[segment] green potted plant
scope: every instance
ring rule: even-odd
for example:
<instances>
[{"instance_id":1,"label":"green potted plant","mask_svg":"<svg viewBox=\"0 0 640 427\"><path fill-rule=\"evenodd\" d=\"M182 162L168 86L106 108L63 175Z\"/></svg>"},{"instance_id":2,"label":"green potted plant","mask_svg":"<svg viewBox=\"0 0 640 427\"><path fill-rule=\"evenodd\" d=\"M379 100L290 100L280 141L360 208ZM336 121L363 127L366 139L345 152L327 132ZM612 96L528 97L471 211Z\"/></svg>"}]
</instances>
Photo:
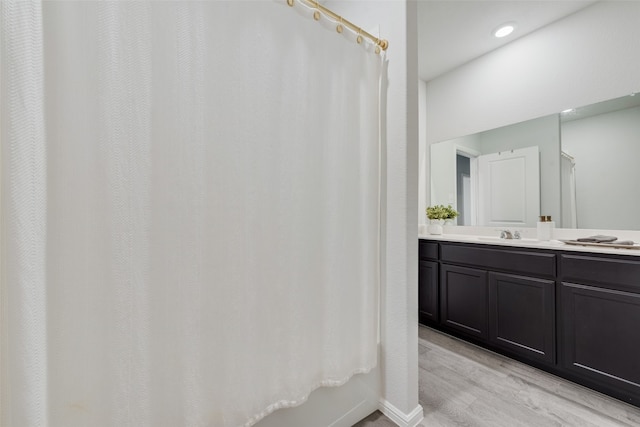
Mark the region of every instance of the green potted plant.
<instances>
[{"instance_id":1,"label":"green potted plant","mask_svg":"<svg viewBox=\"0 0 640 427\"><path fill-rule=\"evenodd\" d=\"M442 234L443 228L445 221L454 219L460 214L450 205L446 206L442 205L434 205L426 208L426 213L427 217L430 221L430 225L426 228L429 234Z\"/></svg>"}]
</instances>

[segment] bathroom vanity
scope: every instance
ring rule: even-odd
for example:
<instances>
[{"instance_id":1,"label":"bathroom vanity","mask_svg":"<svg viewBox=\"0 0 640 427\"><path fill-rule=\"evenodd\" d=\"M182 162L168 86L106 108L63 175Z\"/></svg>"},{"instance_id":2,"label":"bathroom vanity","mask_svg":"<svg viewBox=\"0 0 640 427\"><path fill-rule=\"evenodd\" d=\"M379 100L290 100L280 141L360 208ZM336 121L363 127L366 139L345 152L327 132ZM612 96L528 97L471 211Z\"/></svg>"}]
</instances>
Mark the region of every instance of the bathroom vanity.
<instances>
[{"instance_id":1,"label":"bathroom vanity","mask_svg":"<svg viewBox=\"0 0 640 427\"><path fill-rule=\"evenodd\" d=\"M421 323L456 336L640 407L640 250L614 250L593 251L585 248L560 245L499 241L494 242L443 236L419 238L419 319Z\"/></svg>"}]
</instances>

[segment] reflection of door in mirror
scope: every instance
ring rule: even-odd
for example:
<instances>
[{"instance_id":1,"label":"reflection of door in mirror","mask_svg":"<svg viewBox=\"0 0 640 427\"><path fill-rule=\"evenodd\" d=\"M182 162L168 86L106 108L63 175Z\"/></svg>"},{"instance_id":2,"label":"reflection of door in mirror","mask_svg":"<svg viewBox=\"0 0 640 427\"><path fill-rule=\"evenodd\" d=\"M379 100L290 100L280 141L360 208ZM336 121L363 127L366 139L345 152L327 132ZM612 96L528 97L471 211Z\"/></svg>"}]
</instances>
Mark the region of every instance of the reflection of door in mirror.
<instances>
[{"instance_id":1,"label":"reflection of door in mirror","mask_svg":"<svg viewBox=\"0 0 640 427\"><path fill-rule=\"evenodd\" d=\"M474 163L478 163L477 156L500 152L502 153L538 146L539 186L540 195L537 203L531 206L538 207L545 214L553 217L557 225L561 227L560 182L560 122L557 114L536 119L433 144L430 148L431 174L431 204L456 204L456 208L464 217L464 224L460 218L457 225L496 226L491 224L481 222L479 216L479 205L480 201L477 175L474 171ZM471 223L468 222L467 216L463 214L464 206L459 206L456 194L459 178L456 172L457 160L456 154L463 152L471 159L470 181L472 198L471 203ZM502 227L526 227L520 222L503 222ZM535 227L537 212L530 227ZM477 196L475 206L473 197L474 191Z\"/></svg>"},{"instance_id":2,"label":"reflection of door in mirror","mask_svg":"<svg viewBox=\"0 0 640 427\"><path fill-rule=\"evenodd\" d=\"M479 156L478 161L479 189L479 222L489 226L516 227L534 227L540 213L540 186L539 153L538 146L524 148Z\"/></svg>"},{"instance_id":3,"label":"reflection of door in mirror","mask_svg":"<svg viewBox=\"0 0 640 427\"><path fill-rule=\"evenodd\" d=\"M456 162L457 208L459 215L457 222L457 225L475 225L475 218L472 214L472 189L471 164L471 158L463 153L457 153L456 158Z\"/></svg>"},{"instance_id":4,"label":"reflection of door in mirror","mask_svg":"<svg viewBox=\"0 0 640 427\"><path fill-rule=\"evenodd\" d=\"M561 187L562 219L561 223L564 228L578 228L577 215L576 182L575 177L575 170L576 164L574 158L565 152L561 150Z\"/></svg>"}]
</instances>

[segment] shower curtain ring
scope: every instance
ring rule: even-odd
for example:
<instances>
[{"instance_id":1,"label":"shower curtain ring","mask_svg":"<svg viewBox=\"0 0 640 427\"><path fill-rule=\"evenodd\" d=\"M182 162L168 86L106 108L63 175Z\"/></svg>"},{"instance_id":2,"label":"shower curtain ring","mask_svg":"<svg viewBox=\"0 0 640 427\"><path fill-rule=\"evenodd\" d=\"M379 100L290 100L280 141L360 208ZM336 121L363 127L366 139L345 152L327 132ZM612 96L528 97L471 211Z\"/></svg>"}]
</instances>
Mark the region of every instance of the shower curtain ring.
<instances>
[{"instance_id":1,"label":"shower curtain ring","mask_svg":"<svg viewBox=\"0 0 640 427\"><path fill-rule=\"evenodd\" d=\"M338 33L342 33L343 32L342 17L340 17L340 19L339 23L336 28L336 30Z\"/></svg>"},{"instance_id":2,"label":"shower curtain ring","mask_svg":"<svg viewBox=\"0 0 640 427\"><path fill-rule=\"evenodd\" d=\"M361 28L359 28L358 31L358 35L356 40L358 44L361 44L363 40L363 38L361 34Z\"/></svg>"}]
</instances>

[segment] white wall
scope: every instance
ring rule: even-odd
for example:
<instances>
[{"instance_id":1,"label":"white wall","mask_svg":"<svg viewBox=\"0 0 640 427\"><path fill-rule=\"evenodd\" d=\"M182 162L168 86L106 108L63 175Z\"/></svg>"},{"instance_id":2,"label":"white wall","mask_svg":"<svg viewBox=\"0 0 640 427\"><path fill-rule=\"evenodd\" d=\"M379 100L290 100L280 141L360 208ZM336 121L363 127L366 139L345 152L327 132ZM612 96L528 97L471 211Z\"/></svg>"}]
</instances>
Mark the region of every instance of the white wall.
<instances>
[{"instance_id":1,"label":"white wall","mask_svg":"<svg viewBox=\"0 0 640 427\"><path fill-rule=\"evenodd\" d=\"M418 402L418 312L417 220L416 216L418 184L418 98L417 47L417 6L415 2L400 0L371 2L344 2L347 6L356 7L353 16L364 25L379 23L381 34L391 42L388 52L388 80L385 140L382 145L387 158L383 169L386 179L383 185L386 198L383 202L383 266L381 338L382 342L381 363L382 373L381 408L385 414L402 425L413 425L422 418L422 409Z\"/></svg>"},{"instance_id":2,"label":"white wall","mask_svg":"<svg viewBox=\"0 0 640 427\"><path fill-rule=\"evenodd\" d=\"M269 426L300 425L310 426L321 425L312 417L324 411L340 421L334 426L350 426L349 421L357 414L364 413L361 418L379 407L388 416L402 426L415 426L422 418L422 409L418 402L418 309L417 304L418 260L417 221L416 217L418 185L418 95L417 56L417 4L406 0L362 1L336 0L322 3L365 29L379 26L382 37L389 39L386 100L386 125L382 128L383 142L383 194L381 218L383 223L381 246L382 255L381 284L381 332L380 370L371 374L365 383L373 388L380 404L372 406L365 390L357 385L344 394L338 390L324 389L320 400L315 399L315 392L303 406L287 411L298 412L284 423L270 420ZM268 418L276 416L284 411L278 411ZM352 387L353 380L344 386ZM373 377L378 375L378 383Z\"/></svg>"},{"instance_id":3,"label":"white wall","mask_svg":"<svg viewBox=\"0 0 640 427\"><path fill-rule=\"evenodd\" d=\"M386 127L383 131L383 153L386 161L383 165L383 192L386 196L382 207L383 234L381 243L383 255L381 307L381 338L382 342L381 361L382 374L381 391L381 403L383 412L400 424L410 425L422 418L422 409L418 402L418 316L417 297L418 293L417 232L418 157L418 99L417 46L417 4L413 1L400 0L370 1L346 1L327 2L336 5L335 9L365 28L371 28L378 24L382 36L389 40Z\"/></svg>"},{"instance_id":4,"label":"white wall","mask_svg":"<svg viewBox=\"0 0 640 427\"><path fill-rule=\"evenodd\" d=\"M430 155L427 149L426 130L426 110L425 112L427 86L425 81L419 80L419 97L418 101L419 125L419 184L418 207L418 225L427 224L425 210L429 203L430 193L426 185L428 179Z\"/></svg>"},{"instance_id":5,"label":"white wall","mask_svg":"<svg viewBox=\"0 0 640 427\"><path fill-rule=\"evenodd\" d=\"M427 140L429 144L511 124L558 112L570 107L585 105L625 95L640 90L640 1L608 1L597 3L511 43L429 82L427 86Z\"/></svg>"},{"instance_id":6,"label":"white wall","mask_svg":"<svg viewBox=\"0 0 640 427\"><path fill-rule=\"evenodd\" d=\"M640 157L640 106L578 120L570 121L562 124L562 149L576 159L576 198L579 228L611 228L611 217L615 217L615 229L632 230L640 230L640 198L636 187L640 180L640 168L638 164Z\"/></svg>"}]
</instances>

